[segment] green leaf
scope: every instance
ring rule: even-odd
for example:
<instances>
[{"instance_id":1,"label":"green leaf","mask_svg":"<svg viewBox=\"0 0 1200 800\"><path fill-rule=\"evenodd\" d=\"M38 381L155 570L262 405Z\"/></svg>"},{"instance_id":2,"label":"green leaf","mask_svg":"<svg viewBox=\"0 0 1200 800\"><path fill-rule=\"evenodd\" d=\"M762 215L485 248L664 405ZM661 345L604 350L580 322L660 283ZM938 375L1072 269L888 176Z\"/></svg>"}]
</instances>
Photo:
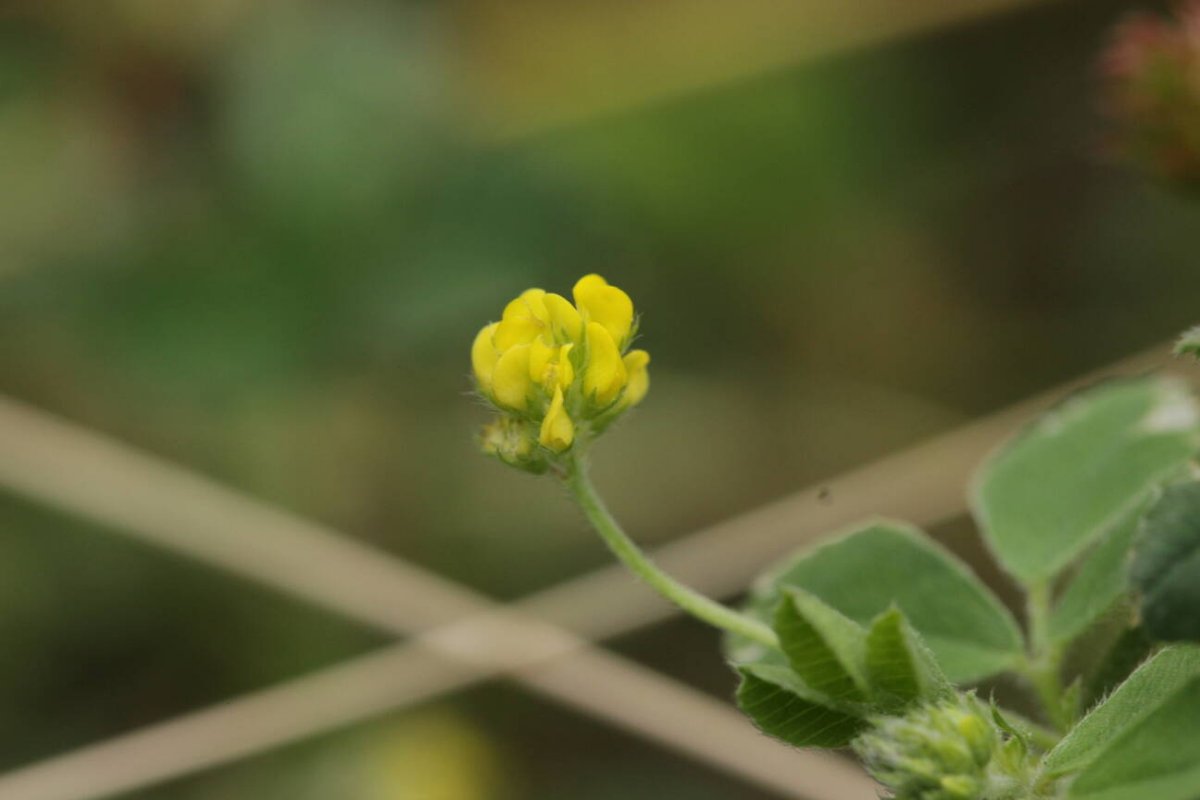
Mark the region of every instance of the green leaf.
<instances>
[{"instance_id":1,"label":"green leaf","mask_svg":"<svg viewBox=\"0 0 1200 800\"><path fill-rule=\"evenodd\" d=\"M1200 483L1188 482L1166 488L1145 516L1130 575L1133 584L1141 595L1141 613L1143 625L1152 637L1163 641L1200 640Z\"/></svg>"},{"instance_id":2,"label":"green leaf","mask_svg":"<svg viewBox=\"0 0 1200 800\"><path fill-rule=\"evenodd\" d=\"M813 690L835 701L844 702L862 702L867 699L866 662L866 631L858 624L803 590L789 587L776 613L774 628L780 639L781 647L796 674Z\"/></svg>"},{"instance_id":3,"label":"green leaf","mask_svg":"<svg viewBox=\"0 0 1200 800\"><path fill-rule=\"evenodd\" d=\"M897 711L918 700L936 697L949 692L949 684L932 654L898 608L893 606L873 620L866 639L866 668L875 703L886 711Z\"/></svg>"},{"instance_id":4,"label":"green leaf","mask_svg":"<svg viewBox=\"0 0 1200 800\"><path fill-rule=\"evenodd\" d=\"M1141 626L1137 626L1123 630L1101 656L1097 659L1085 678L1083 703L1085 707L1090 707L1113 692L1150 655L1155 645Z\"/></svg>"},{"instance_id":5,"label":"green leaf","mask_svg":"<svg viewBox=\"0 0 1200 800\"><path fill-rule=\"evenodd\" d=\"M829 701L814 692L786 667L760 664L740 666L742 681L737 692L737 701L740 708L764 733L799 747L844 747L867 726L865 721L849 712L831 707Z\"/></svg>"},{"instance_id":6,"label":"green leaf","mask_svg":"<svg viewBox=\"0 0 1200 800\"><path fill-rule=\"evenodd\" d=\"M1091 762L1070 786L1069 797L1091 800L1193 800L1200 796L1200 677L1194 677L1133 725L1129 726Z\"/></svg>"},{"instance_id":7,"label":"green leaf","mask_svg":"<svg viewBox=\"0 0 1200 800\"><path fill-rule=\"evenodd\" d=\"M1054 608L1049 623L1049 634L1056 642L1067 642L1082 633L1118 600L1127 588L1126 566L1131 546L1139 524L1144 504L1138 504L1132 512L1128 513L1107 533L1084 560Z\"/></svg>"},{"instance_id":8,"label":"green leaf","mask_svg":"<svg viewBox=\"0 0 1200 800\"><path fill-rule=\"evenodd\" d=\"M752 591L746 612L769 624L783 591L790 587L803 589L861 625L867 625L893 605L901 610L932 651L948 678L955 681L973 681L1010 667L1021 655L1021 635L1010 613L960 561L911 526L881 520L785 562L761 578ZM768 651L732 637L727 642L731 658L737 662L771 661L773 657Z\"/></svg>"},{"instance_id":9,"label":"green leaf","mask_svg":"<svg viewBox=\"0 0 1200 800\"><path fill-rule=\"evenodd\" d=\"M1045 581L1057 574L1141 501L1150 488L1180 469L1200 444L1197 406L1187 390L1177 381L1156 378L1108 383L1076 396L1045 415L987 461L976 478L973 506L983 532L1002 565L1027 586Z\"/></svg>"},{"instance_id":10,"label":"green leaf","mask_svg":"<svg viewBox=\"0 0 1200 800\"><path fill-rule=\"evenodd\" d=\"M1164 649L1140 667L1106 700L1096 707L1076 725L1044 759L1044 769L1050 774L1060 774L1084 769L1123 733L1135 727L1192 680L1200 677L1200 646L1178 645Z\"/></svg>"}]
</instances>

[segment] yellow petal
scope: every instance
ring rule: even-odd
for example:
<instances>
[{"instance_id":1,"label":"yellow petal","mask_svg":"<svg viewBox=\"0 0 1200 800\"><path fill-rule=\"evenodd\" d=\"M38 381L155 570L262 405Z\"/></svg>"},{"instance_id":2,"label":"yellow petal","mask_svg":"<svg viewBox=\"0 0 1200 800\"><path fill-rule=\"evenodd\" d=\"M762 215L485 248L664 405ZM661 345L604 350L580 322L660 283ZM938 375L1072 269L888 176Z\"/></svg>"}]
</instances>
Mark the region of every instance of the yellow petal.
<instances>
[{"instance_id":1,"label":"yellow petal","mask_svg":"<svg viewBox=\"0 0 1200 800\"><path fill-rule=\"evenodd\" d=\"M510 348L501 355L492 374L492 390L495 400L502 405L520 411L526 409L532 384L529 372L530 344L521 344Z\"/></svg>"},{"instance_id":2,"label":"yellow petal","mask_svg":"<svg viewBox=\"0 0 1200 800\"><path fill-rule=\"evenodd\" d=\"M551 344L547 344L544 337L539 337L530 342L529 372L531 380L540 385L547 383L549 372L554 369L560 349Z\"/></svg>"},{"instance_id":3,"label":"yellow petal","mask_svg":"<svg viewBox=\"0 0 1200 800\"><path fill-rule=\"evenodd\" d=\"M617 287L609 285L600 275L590 274L580 279L574 286L573 293L577 305L580 311L585 313L590 321L599 323L607 330L619 348L624 345L631 331L633 320L633 304L628 295Z\"/></svg>"},{"instance_id":4,"label":"yellow petal","mask_svg":"<svg viewBox=\"0 0 1200 800\"><path fill-rule=\"evenodd\" d=\"M533 318L527 316L504 319L498 324L494 336L494 344L497 350L502 353L515 346L530 343L539 336L543 328L542 324Z\"/></svg>"},{"instance_id":5,"label":"yellow petal","mask_svg":"<svg viewBox=\"0 0 1200 800\"><path fill-rule=\"evenodd\" d=\"M481 330L476 336L471 349L471 357L473 369L478 386L484 392L490 391L493 372L500 355L492 340L499 323L492 323Z\"/></svg>"},{"instance_id":6,"label":"yellow petal","mask_svg":"<svg viewBox=\"0 0 1200 800\"><path fill-rule=\"evenodd\" d=\"M587 364L584 371L584 394L597 406L602 408L609 406L624 386L626 379L626 369L616 344L608 330L599 322L587 322L586 332L588 349L587 354Z\"/></svg>"},{"instance_id":7,"label":"yellow petal","mask_svg":"<svg viewBox=\"0 0 1200 800\"><path fill-rule=\"evenodd\" d=\"M650 360L649 354L643 350L633 350L624 357L624 364L626 368L628 377L621 403L622 407L630 407L639 404L649 390L649 379L647 367Z\"/></svg>"},{"instance_id":8,"label":"yellow petal","mask_svg":"<svg viewBox=\"0 0 1200 800\"><path fill-rule=\"evenodd\" d=\"M580 340L582 332L582 321L579 311L565 298L558 294L546 293L543 299L550 323L551 329L556 340L576 342Z\"/></svg>"},{"instance_id":9,"label":"yellow petal","mask_svg":"<svg viewBox=\"0 0 1200 800\"><path fill-rule=\"evenodd\" d=\"M562 389L566 389L574 382L575 374L574 368L570 360L570 354L575 344L568 344L560 347L557 366L558 370L558 382Z\"/></svg>"},{"instance_id":10,"label":"yellow petal","mask_svg":"<svg viewBox=\"0 0 1200 800\"><path fill-rule=\"evenodd\" d=\"M523 292L506 306L501 319L507 319L519 317L532 317L543 322L548 322L548 316L544 303L545 291L539 288L532 288Z\"/></svg>"},{"instance_id":11,"label":"yellow petal","mask_svg":"<svg viewBox=\"0 0 1200 800\"><path fill-rule=\"evenodd\" d=\"M550 318L544 302L545 290L535 288L527 290L513 300L505 307L499 327L494 338L496 347L501 353L518 344L527 344L549 329Z\"/></svg>"},{"instance_id":12,"label":"yellow petal","mask_svg":"<svg viewBox=\"0 0 1200 800\"><path fill-rule=\"evenodd\" d=\"M575 433L575 427L564 407L564 399L562 389L556 388L553 398L541 426L539 440L541 445L556 452L562 452L571 446Z\"/></svg>"}]
</instances>

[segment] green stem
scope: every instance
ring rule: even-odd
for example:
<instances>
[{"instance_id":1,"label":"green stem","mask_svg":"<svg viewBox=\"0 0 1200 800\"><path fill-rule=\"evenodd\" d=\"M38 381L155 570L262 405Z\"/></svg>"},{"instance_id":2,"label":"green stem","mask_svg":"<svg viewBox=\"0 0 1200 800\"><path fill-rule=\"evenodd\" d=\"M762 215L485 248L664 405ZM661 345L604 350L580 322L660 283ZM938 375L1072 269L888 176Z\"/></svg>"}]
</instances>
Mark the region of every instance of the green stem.
<instances>
[{"instance_id":1,"label":"green stem","mask_svg":"<svg viewBox=\"0 0 1200 800\"><path fill-rule=\"evenodd\" d=\"M1061 732L1068 730L1072 723L1072 712L1065 707L1063 695L1064 691L1061 678L1062 648L1052 641L1048 629L1051 606L1051 596L1049 584L1045 582L1029 587L1027 608L1029 629L1029 650L1024 670L1034 689L1045 711L1048 720Z\"/></svg>"},{"instance_id":2,"label":"green stem","mask_svg":"<svg viewBox=\"0 0 1200 800\"><path fill-rule=\"evenodd\" d=\"M1053 749L1061 740L1061 733L1054 731L1031 719L1008 708L1000 708L1001 712L1005 718L1019 723L1019 729L1028 734L1030 740L1038 747L1045 751Z\"/></svg>"},{"instance_id":3,"label":"green stem","mask_svg":"<svg viewBox=\"0 0 1200 800\"><path fill-rule=\"evenodd\" d=\"M716 627L745 637L773 649L779 649L779 639L769 627L758 621L716 602L681 584L657 567L649 558L626 534L605 506L588 477L584 459L576 454L570 460L564 479L568 488L588 519L613 553L627 566L661 595L695 617Z\"/></svg>"}]
</instances>

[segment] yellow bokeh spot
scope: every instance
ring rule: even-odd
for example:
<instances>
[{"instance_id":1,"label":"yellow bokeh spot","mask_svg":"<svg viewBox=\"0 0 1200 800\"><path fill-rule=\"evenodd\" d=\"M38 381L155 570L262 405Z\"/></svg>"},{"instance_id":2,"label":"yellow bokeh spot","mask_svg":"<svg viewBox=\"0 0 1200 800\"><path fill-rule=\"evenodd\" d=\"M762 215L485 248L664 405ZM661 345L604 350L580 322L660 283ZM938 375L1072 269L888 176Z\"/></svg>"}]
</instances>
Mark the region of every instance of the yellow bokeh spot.
<instances>
[{"instance_id":1,"label":"yellow bokeh spot","mask_svg":"<svg viewBox=\"0 0 1200 800\"><path fill-rule=\"evenodd\" d=\"M624 291L607 283L602 276L591 274L580 279L574 286L573 293L578 309L585 314L589 321L598 323L606 329L618 347L623 347L631 332L634 314L633 302Z\"/></svg>"},{"instance_id":2,"label":"yellow bokeh spot","mask_svg":"<svg viewBox=\"0 0 1200 800\"><path fill-rule=\"evenodd\" d=\"M564 407L564 398L562 388L558 387L555 391L548 410L541 426L539 440L542 446L556 452L562 452L571 446L575 435L575 427Z\"/></svg>"},{"instance_id":3,"label":"yellow bokeh spot","mask_svg":"<svg viewBox=\"0 0 1200 800\"><path fill-rule=\"evenodd\" d=\"M351 796L359 800L492 800L500 796L509 796L504 765L495 746L481 730L467 720L447 713L425 713L391 726L375 736L368 746L361 748L358 773L360 785L354 786L355 791L336 796ZM351 767L342 759L338 768L343 772Z\"/></svg>"},{"instance_id":4,"label":"yellow bokeh spot","mask_svg":"<svg viewBox=\"0 0 1200 800\"><path fill-rule=\"evenodd\" d=\"M607 329L597 322L589 322L586 329L587 343L587 363L584 370L583 385L585 396L597 406L602 408L610 405L624 387L627 376L626 369L617 345Z\"/></svg>"}]
</instances>

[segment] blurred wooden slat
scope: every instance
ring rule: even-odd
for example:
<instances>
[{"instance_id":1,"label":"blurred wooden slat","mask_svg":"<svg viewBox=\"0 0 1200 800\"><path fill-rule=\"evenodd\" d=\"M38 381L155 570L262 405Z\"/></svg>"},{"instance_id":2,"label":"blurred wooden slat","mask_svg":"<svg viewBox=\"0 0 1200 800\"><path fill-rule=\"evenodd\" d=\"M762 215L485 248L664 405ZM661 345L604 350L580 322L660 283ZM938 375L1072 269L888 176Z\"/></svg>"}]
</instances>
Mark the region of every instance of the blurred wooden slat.
<instances>
[{"instance_id":1,"label":"blurred wooden slat","mask_svg":"<svg viewBox=\"0 0 1200 800\"><path fill-rule=\"evenodd\" d=\"M484 140L506 140L801 63L845 53L981 19L1046 0L771 0L582 0L458 0L451 6L469 121Z\"/></svg>"},{"instance_id":2,"label":"blurred wooden slat","mask_svg":"<svg viewBox=\"0 0 1200 800\"><path fill-rule=\"evenodd\" d=\"M858 769L842 761L788 750L758 734L734 708L597 648L576 635L513 610L497 609L487 598L347 536L247 496L179 466L138 451L122 443L0 396L0 486L148 543L250 579L398 636L420 633L414 643L210 709L102 743L0 777L0 800L90 800L125 792L242 757L464 686L482 678L508 674L527 688L786 797L801 800L841 800L871 797L875 785ZM393 670L408 677L370 681Z\"/></svg>"},{"instance_id":3,"label":"blurred wooden slat","mask_svg":"<svg viewBox=\"0 0 1200 800\"><path fill-rule=\"evenodd\" d=\"M197 475L0 397L0 485L170 549L239 573L400 635L442 621L406 645L261 693L54 759L0 778L0 800L85 800L220 763L496 675L508 674L526 687L791 796L851 798L870 794L865 778L838 761L813 761L810 753L777 758L732 710L589 645L585 640L627 632L675 612L616 567L572 580L499 611L474 593L308 523L216 485ZM1170 344L1164 344L919 445L831 480L838 503L822 502L823 487L812 487L673 544L660 553L660 562L698 587L718 595L738 590L769 559L833 528L882 511L929 525L965 511L965 484L977 460L1011 432L1065 394L1103 376L1135 374L1162 367ZM345 679L358 688L381 663L386 674L406 668L408 679L368 686L344 708L328 701ZM235 739L213 738L212 731L230 726L249 734ZM1167 362L1194 381L1197 370Z\"/></svg>"}]
</instances>

